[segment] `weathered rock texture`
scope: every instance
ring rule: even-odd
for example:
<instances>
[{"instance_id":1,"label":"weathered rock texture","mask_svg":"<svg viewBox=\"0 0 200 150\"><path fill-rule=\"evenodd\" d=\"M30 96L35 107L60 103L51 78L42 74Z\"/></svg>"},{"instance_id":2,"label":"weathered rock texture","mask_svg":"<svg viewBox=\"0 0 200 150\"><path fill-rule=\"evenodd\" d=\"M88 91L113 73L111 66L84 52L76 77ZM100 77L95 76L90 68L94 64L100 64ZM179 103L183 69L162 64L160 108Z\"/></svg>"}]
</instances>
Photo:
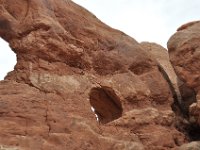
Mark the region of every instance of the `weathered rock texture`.
<instances>
[{"instance_id":1,"label":"weathered rock texture","mask_svg":"<svg viewBox=\"0 0 200 150\"><path fill-rule=\"evenodd\" d=\"M133 39L121 32L113 29L104 24L88 11L68 0L0 0L0 36L9 42L10 46L17 56L17 63L14 70L8 74L4 81L0 81L0 144L4 148L23 150L60 150L64 149L99 150L105 150L109 149L118 150L141 150L145 149L154 150L158 150L173 149L183 144L186 140L185 136L174 127L175 115L171 108L173 101L173 95L169 85L159 68L157 61L138 43ZM97 122L91 107L93 107L99 121Z\"/></svg>"},{"instance_id":2,"label":"weathered rock texture","mask_svg":"<svg viewBox=\"0 0 200 150\"><path fill-rule=\"evenodd\" d=\"M200 142L198 141L194 141L196 142L191 142L187 144L183 144L180 148L177 149L179 150L199 150L200 148Z\"/></svg>"},{"instance_id":3,"label":"weathered rock texture","mask_svg":"<svg viewBox=\"0 0 200 150\"><path fill-rule=\"evenodd\" d=\"M188 114L189 105L191 105L194 101L195 103L196 97L195 92L182 81L180 79L176 74L174 69L169 59L169 55L167 49L155 43L143 42L141 44L144 50L145 50L157 61L160 70L165 79L167 80L173 95L174 101L174 103L172 107L176 110L173 110L178 113L178 116L182 115L183 116L187 116Z\"/></svg>"},{"instance_id":4,"label":"weathered rock texture","mask_svg":"<svg viewBox=\"0 0 200 150\"><path fill-rule=\"evenodd\" d=\"M179 103L181 103L182 99L182 98L179 86L179 82L180 82L177 76L171 63L169 59L168 50L163 47L155 43L143 42L141 44L144 50L146 50L157 62L159 66L160 70L165 78L169 83L170 87L171 85L171 90L173 94L173 97L176 98Z\"/></svg>"},{"instance_id":5,"label":"weathered rock texture","mask_svg":"<svg viewBox=\"0 0 200 150\"><path fill-rule=\"evenodd\" d=\"M197 22L192 22L184 25L179 28L177 32L172 36L168 42L169 53L170 55L170 59L175 68L176 71L178 75L183 82L185 82L185 85L191 89L189 90L185 90L184 93L188 97L187 102L188 100L187 106L188 104L189 118L190 123L192 126L194 131L193 131L196 136L195 138L200 139L200 134L199 130L200 124L200 21L195 21Z\"/></svg>"}]
</instances>

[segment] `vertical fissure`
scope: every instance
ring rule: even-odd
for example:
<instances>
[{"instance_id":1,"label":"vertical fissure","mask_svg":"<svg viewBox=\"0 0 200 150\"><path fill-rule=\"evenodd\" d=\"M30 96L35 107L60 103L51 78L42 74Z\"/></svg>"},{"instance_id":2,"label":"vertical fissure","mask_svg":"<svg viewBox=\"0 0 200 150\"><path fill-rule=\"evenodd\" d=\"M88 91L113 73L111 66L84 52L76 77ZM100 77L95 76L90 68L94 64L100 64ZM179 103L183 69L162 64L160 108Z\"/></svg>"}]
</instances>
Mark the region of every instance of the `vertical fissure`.
<instances>
[{"instance_id":1,"label":"vertical fissure","mask_svg":"<svg viewBox=\"0 0 200 150\"><path fill-rule=\"evenodd\" d=\"M166 81L167 81L171 91L172 92L174 101L171 107L172 107L172 109L176 115L177 122L176 126L178 130L184 133L188 138L188 140L193 141L195 141L200 140L200 126L196 124L191 122L190 119L189 110L189 106L197 101L196 98L196 94L194 90L186 86L186 84L182 82L183 83L179 83L180 81L177 83L179 87L180 92L180 96L177 95L175 88L174 88L172 83L167 74L162 67L158 65L159 70Z\"/></svg>"}]
</instances>

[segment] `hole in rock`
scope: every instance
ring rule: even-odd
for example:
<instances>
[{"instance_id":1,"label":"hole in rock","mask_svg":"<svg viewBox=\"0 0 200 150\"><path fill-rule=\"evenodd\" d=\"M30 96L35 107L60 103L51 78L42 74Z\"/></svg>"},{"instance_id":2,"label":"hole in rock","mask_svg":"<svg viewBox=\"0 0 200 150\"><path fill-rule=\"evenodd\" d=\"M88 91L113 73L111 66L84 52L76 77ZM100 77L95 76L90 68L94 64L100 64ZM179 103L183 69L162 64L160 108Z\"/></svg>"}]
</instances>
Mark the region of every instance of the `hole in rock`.
<instances>
[{"instance_id":1,"label":"hole in rock","mask_svg":"<svg viewBox=\"0 0 200 150\"><path fill-rule=\"evenodd\" d=\"M4 78L7 74L9 72L13 70L16 63L16 55L11 49L9 46L9 44L1 38L0 39L0 80L3 80Z\"/></svg>"},{"instance_id":2,"label":"hole in rock","mask_svg":"<svg viewBox=\"0 0 200 150\"><path fill-rule=\"evenodd\" d=\"M116 119L117 119L122 116L122 106L119 98L115 93L113 89L108 87L100 87L96 88L92 88L90 92L90 103L92 107L91 108L94 113L95 113L97 120L98 121L103 124L110 122Z\"/></svg>"}]
</instances>

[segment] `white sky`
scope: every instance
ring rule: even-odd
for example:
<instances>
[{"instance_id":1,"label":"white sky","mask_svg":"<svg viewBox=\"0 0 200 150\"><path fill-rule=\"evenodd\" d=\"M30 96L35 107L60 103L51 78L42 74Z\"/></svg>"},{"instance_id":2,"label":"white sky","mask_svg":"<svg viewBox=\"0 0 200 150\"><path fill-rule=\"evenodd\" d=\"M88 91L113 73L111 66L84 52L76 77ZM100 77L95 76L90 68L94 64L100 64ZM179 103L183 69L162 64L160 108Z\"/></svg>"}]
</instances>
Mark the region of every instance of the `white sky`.
<instances>
[{"instance_id":1,"label":"white sky","mask_svg":"<svg viewBox=\"0 0 200 150\"><path fill-rule=\"evenodd\" d=\"M6 42L2 39L0 37L0 80L3 80L4 76L6 76L6 74L10 71L14 69L14 65L16 64L16 56L12 50L10 48L7 42Z\"/></svg>"},{"instance_id":2,"label":"white sky","mask_svg":"<svg viewBox=\"0 0 200 150\"><path fill-rule=\"evenodd\" d=\"M179 26L190 21L199 20L200 18L200 0L72 0L79 4L87 9L93 13L101 20L107 24L112 27L120 30L131 36L139 42L146 41L155 42L164 46L165 47L168 40L170 36L174 33ZM10 50L7 44L0 39L0 81L7 73L12 70L16 62L15 54Z\"/></svg>"}]
</instances>

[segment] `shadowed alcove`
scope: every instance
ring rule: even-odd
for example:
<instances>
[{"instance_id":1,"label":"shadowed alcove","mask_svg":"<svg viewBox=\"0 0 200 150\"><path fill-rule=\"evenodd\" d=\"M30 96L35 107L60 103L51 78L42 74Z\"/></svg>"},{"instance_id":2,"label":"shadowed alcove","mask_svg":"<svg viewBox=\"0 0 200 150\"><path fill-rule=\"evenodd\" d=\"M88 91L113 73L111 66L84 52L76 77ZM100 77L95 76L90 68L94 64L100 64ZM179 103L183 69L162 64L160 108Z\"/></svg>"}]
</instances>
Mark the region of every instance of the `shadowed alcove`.
<instances>
[{"instance_id":1,"label":"shadowed alcove","mask_svg":"<svg viewBox=\"0 0 200 150\"><path fill-rule=\"evenodd\" d=\"M90 103L93 109L95 114L97 115L97 119L100 123L105 124L114 120L117 119L122 116L122 112L123 112L122 106L119 98L115 93L113 89L108 87L95 87L97 88L92 88L90 92Z\"/></svg>"}]
</instances>

